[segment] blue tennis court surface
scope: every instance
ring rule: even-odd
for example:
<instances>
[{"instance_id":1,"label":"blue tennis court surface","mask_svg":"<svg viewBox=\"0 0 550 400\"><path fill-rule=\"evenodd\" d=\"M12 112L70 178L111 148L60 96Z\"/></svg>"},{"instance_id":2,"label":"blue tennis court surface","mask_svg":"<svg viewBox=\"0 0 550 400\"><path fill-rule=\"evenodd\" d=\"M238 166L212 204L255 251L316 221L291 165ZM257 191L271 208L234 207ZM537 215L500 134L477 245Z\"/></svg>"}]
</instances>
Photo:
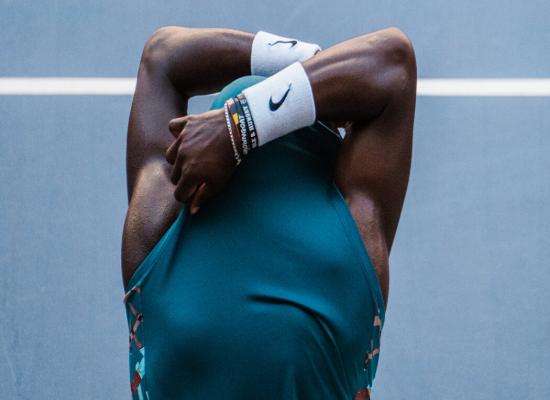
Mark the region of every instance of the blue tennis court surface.
<instances>
[{"instance_id":1,"label":"blue tennis court surface","mask_svg":"<svg viewBox=\"0 0 550 400\"><path fill-rule=\"evenodd\" d=\"M411 182L391 258L391 288L380 361L373 398L383 400L525 399L540 400L550 399L550 318L547 289L550 285L550 184L550 97L447 97L418 97ZM127 362L127 330L122 300L123 292L120 274L120 240L126 207L125 158L126 129L131 98L127 96L22 96L0 96L0 399L129 399L129 378ZM427 2L322 1L236 2L83 2L59 1L41 2L0 0L0 77L134 77L142 46L151 32L162 25L223 26L252 31L261 29L320 43L322 47L386 26L398 26L413 39L421 78L550 78L550 5L547 1ZM209 100L203 97L193 102L190 112L205 110Z\"/></svg>"}]
</instances>

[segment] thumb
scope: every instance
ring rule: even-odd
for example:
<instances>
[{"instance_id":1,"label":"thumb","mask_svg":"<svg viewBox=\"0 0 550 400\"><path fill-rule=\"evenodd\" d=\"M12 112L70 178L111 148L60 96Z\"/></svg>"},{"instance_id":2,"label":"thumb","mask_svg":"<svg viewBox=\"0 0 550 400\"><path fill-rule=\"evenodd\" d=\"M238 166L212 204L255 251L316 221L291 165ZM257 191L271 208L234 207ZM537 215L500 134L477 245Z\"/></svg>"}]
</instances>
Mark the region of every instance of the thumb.
<instances>
[{"instance_id":1,"label":"thumb","mask_svg":"<svg viewBox=\"0 0 550 400\"><path fill-rule=\"evenodd\" d=\"M194 215L197 213L202 204L203 204L215 195L215 191L212 185L206 183L202 183L198 188L193 197L190 204L190 213Z\"/></svg>"},{"instance_id":2,"label":"thumb","mask_svg":"<svg viewBox=\"0 0 550 400\"><path fill-rule=\"evenodd\" d=\"M168 126L170 131L175 138L178 138L181 132L185 126L187 122L187 116L182 117L171 119Z\"/></svg>"}]
</instances>

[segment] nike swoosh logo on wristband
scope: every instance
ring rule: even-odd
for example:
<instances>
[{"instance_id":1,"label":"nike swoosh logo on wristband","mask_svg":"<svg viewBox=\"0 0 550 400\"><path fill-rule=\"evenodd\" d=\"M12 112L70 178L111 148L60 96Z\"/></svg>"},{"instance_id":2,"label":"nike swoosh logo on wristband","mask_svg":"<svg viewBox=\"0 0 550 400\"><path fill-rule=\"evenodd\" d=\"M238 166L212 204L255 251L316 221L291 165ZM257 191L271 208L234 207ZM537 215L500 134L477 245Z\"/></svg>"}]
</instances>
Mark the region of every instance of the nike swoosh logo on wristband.
<instances>
[{"instance_id":1,"label":"nike swoosh logo on wristband","mask_svg":"<svg viewBox=\"0 0 550 400\"><path fill-rule=\"evenodd\" d=\"M290 48L291 48L297 45L297 40L290 40L286 41L282 40L278 40L278 41L272 43L268 43L269 46L273 46L280 43L282 44L286 43L287 44L291 44Z\"/></svg>"},{"instance_id":2,"label":"nike swoosh logo on wristband","mask_svg":"<svg viewBox=\"0 0 550 400\"><path fill-rule=\"evenodd\" d=\"M274 102L272 96L270 97L269 102L269 107L272 112L273 112L280 108L281 106L284 102L288 95L291 88L292 84L290 83L286 91L283 96L278 102Z\"/></svg>"}]
</instances>

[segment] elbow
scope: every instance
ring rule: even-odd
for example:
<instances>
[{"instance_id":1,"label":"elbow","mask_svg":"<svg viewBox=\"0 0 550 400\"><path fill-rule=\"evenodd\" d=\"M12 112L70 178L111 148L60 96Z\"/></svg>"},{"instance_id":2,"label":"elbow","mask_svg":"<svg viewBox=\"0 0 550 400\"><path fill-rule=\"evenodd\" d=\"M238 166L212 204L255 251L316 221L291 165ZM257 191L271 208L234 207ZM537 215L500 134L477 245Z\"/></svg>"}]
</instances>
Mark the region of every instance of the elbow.
<instances>
[{"instance_id":1,"label":"elbow","mask_svg":"<svg viewBox=\"0 0 550 400\"><path fill-rule=\"evenodd\" d=\"M404 32L394 26L386 29L379 31L369 38L370 47L366 57L370 57L372 61L366 63L366 67L373 68L380 72L376 75L376 86L382 90L388 95L402 96L408 94L412 95L416 93L417 72L415 54L413 46L411 41Z\"/></svg>"},{"instance_id":2,"label":"elbow","mask_svg":"<svg viewBox=\"0 0 550 400\"><path fill-rule=\"evenodd\" d=\"M395 66L399 66L405 69L411 70L412 69L416 70L416 65L414 49L410 38L402 31L398 28L394 27L390 27L382 31L383 38L381 41L380 50L385 61L389 64Z\"/></svg>"},{"instance_id":3,"label":"elbow","mask_svg":"<svg viewBox=\"0 0 550 400\"><path fill-rule=\"evenodd\" d=\"M165 70L169 68L170 63L174 51L181 40L183 35L187 33L190 28L171 26L166 26L158 29L153 32L146 42L143 49L140 64L150 70Z\"/></svg>"},{"instance_id":4,"label":"elbow","mask_svg":"<svg viewBox=\"0 0 550 400\"><path fill-rule=\"evenodd\" d=\"M364 35L359 40L360 55L364 61L363 65L371 69L374 67L386 70L394 68L397 68L409 71L416 71L416 65L414 49L411 41L407 35L398 28L394 27L388 28Z\"/></svg>"}]
</instances>

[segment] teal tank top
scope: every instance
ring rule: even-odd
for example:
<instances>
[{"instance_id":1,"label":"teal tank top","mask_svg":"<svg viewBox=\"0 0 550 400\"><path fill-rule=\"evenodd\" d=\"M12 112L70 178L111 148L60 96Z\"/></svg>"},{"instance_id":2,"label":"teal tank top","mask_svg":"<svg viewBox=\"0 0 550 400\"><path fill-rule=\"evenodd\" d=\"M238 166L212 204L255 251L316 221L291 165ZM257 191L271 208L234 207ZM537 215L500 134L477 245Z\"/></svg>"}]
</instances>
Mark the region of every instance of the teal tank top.
<instances>
[{"instance_id":1,"label":"teal tank top","mask_svg":"<svg viewBox=\"0 0 550 400\"><path fill-rule=\"evenodd\" d=\"M373 382L378 362L381 330L384 322L384 303L376 274L345 200L334 182L332 172L341 139L319 123L268 142L248 155L238 167L226 190L192 216L184 206L177 218L137 269L126 288L125 303L130 333L130 385L133 398L141 400L218 399L366 399ZM264 77L248 76L238 79L224 88L213 102L211 109L223 107L223 102Z\"/></svg>"}]
</instances>

